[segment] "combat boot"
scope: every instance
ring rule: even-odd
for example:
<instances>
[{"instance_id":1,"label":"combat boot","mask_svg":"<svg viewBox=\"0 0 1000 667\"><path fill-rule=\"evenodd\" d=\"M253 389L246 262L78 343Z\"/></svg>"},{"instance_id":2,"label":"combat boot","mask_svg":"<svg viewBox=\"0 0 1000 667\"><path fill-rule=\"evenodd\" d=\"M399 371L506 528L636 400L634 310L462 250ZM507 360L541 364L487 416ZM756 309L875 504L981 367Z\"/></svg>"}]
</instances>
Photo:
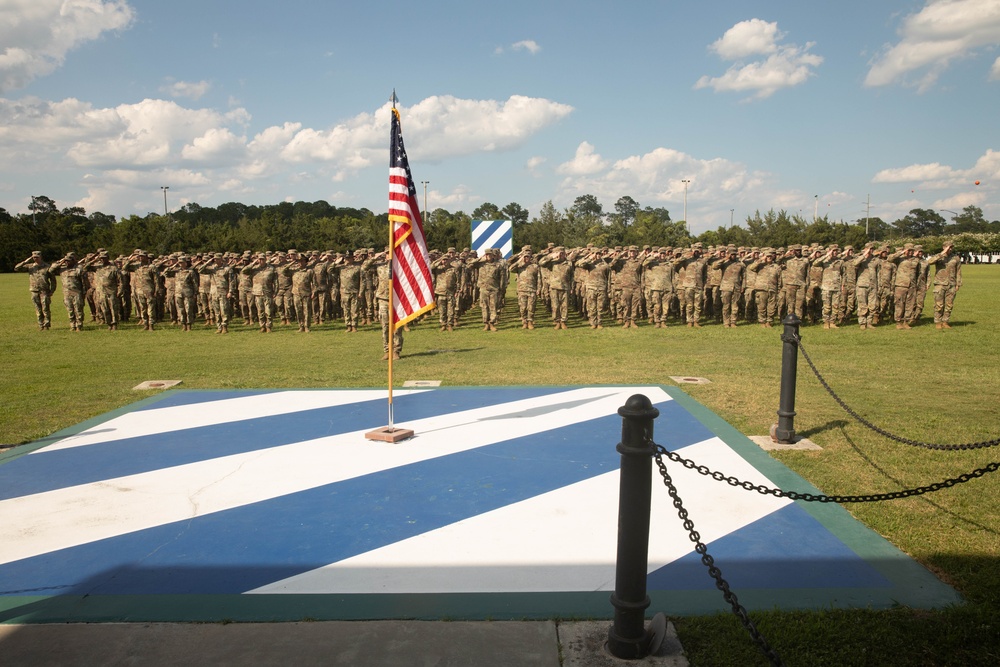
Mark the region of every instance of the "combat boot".
<instances>
[{"instance_id":1,"label":"combat boot","mask_svg":"<svg viewBox=\"0 0 1000 667\"><path fill-rule=\"evenodd\" d=\"M529 320L527 326L527 327L529 330L533 330L535 327L533 321Z\"/></svg>"},{"instance_id":2,"label":"combat boot","mask_svg":"<svg viewBox=\"0 0 1000 667\"><path fill-rule=\"evenodd\" d=\"M489 326L489 330L493 332L497 332L497 328L494 323L490 323Z\"/></svg>"}]
</instances>

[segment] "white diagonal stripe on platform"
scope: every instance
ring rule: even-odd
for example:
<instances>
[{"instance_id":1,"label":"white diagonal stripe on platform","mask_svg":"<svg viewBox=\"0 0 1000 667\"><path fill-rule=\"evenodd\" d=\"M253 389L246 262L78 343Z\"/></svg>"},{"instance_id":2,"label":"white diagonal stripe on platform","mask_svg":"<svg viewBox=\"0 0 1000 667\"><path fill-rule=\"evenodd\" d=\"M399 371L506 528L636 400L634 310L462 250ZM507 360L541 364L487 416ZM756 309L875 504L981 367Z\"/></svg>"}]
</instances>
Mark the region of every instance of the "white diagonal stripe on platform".
<instances>
[{"instance_id":1,"label":"white diagonal stripe on platform","mask_svg":"<svg viewBox=\"0 0 1000 667\"><path fill-rule=\"evenodd\" d=\"M61 449L201 427L322 408L338 406L386 397L386 390L299 390L283 391L159 408L152 408L130 412L63 439L34 453L47 453ZM419 393L426 390L395 390L396 395Z\"/></svg>"},{"instance_id":2,"label":"white diagonal stripe on platform","mask_svg":"<svg viewBox=\"0 0 1000 667\"><path fill-rule=\"evenodd\" d=\"M255 594L325 593L329 594L527 592L614 590L619 478L616 470L298 575L249 591ZM667 468L704 542L708 543L741 528L789 504L789 500L752 493L720 483L682 467L672 465ZM648 572L654 571L691 553L694 548L654 465ZM683 449L686 457L757 484L771 482L716 437Z\"/></svg>"},{"instance_id":3,"label":"white diagonal stripe on platform","mask_svg":"<svg viewBox=\"0 0 1000 667\"><path fill-rule=\"evenodd\" d=\"M404 443L390 444L367 441L359 431L208 460L0 501L0 564L285 495L368 474L558 428L612 414L634 393L645 393L654 404L672 400L660 387L587 387L436 416L396 425L413 429L418 437ZM299 401L291 391L284 395L270 395L272 401ZM609 447L613 447L617 433L609 434Z\"/></svg>"}]
</instances>

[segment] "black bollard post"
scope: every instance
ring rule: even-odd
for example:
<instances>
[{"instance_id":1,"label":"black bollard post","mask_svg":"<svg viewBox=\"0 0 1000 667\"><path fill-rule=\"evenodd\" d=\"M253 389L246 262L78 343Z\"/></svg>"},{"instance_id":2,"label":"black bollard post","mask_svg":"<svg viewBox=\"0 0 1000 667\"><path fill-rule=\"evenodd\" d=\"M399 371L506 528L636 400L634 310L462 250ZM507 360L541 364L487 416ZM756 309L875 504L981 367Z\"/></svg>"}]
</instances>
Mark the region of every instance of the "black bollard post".
<instances>
[{"instance_id":1,"label":"black bollard post","mask_svg":"<svg viewBox=\"0 0 1000 667\"><path fill-rule=\"evenodd\" d=\"M650 516L652 460L655 449L653 443L653 420L660 414L645 395L635 394L617 412L622 418L622 438L617 447L621 457L617 558L615 590L610 599L615 609L613 626L609 630L607 648L613 656L623 659L636 659L645 657L657 651L662 640L666 623L660 614L648 633L644 627L645 611L651 603L646 591Z\"/></svg>"},{"instance_id":2,"label":"black bollard post","mask_svg":"<svg viewBox=\"0 0 1000 667\"><path fill-rule=\"evenodd\" d=\"M771 437L774 442L785 444L793 444L795 440L794 424L798 345L800 320L794 313L790 313L783 321L784 329L781 339L783 343L781 377L778 417L778 421L771 429Z\"/></svg>"}]
</instances>

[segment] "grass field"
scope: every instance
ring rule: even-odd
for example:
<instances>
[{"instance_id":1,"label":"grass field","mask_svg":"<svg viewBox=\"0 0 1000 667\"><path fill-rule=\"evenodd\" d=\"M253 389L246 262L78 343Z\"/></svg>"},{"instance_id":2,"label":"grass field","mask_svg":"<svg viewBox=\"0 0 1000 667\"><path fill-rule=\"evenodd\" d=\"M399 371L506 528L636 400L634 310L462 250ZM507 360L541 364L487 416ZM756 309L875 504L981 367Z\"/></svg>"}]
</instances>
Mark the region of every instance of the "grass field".
<instances>
[{"instance_id":1,"label":"grass field","mask_svg":"<svg viewBox=\"0 0 1000 667\"><path fill-rule=\"evenodd\" d=\"M377 328L347 335L341 323L326 324L305 335L284 327L267 336L236 324L227 337L199 325L189 334L167 326L150 334L128 324L112 333L90 324L82 333L70 333L59 292L53 302L53 330L38 332L24 275L0 275L0 370L0 443L15 444L34 440L150 395L130 388L145 380L181 379L183 388L380 387L387 381ZM684 390L746 434L765 434L776 418L781 360L780 330L746 326L731 330L719 326L592 330L576 319L567 331L554 331L542 315L535 331L523 331L513 321L511 298L499 333L483 333L472 310L459 330L444 334L429 322L407 332L402 361L395 363L395 381L437 379L448 385L672 384L669 375L709 377L711 385L684 385ZM851 513L956 587L968 603L932 613L902 608L886 611L771 612L753 615L762 632L789 665L1000 665L1000 473L917 498L847 507ZM935 443L959 443L1000 438L1000 266L965 266L965 285L957 297L952 330L940 331L927 322L933 304L926 306L924 323L907 332L884 326L875 330L802 328L802 343L834 389L861 414L898 435ZM958 475L1000 459L1000 447L956 452L929 451L891 442L859 426L828 396L800 359L795 429L821 446L823 451L788 451L774 455L827 494L876 493L920 486ZM675 619L683 645L696 665L766 665L734 618L721 616ZM657 422L658 432L671 426Z\"/></svg>"}]
</instances>

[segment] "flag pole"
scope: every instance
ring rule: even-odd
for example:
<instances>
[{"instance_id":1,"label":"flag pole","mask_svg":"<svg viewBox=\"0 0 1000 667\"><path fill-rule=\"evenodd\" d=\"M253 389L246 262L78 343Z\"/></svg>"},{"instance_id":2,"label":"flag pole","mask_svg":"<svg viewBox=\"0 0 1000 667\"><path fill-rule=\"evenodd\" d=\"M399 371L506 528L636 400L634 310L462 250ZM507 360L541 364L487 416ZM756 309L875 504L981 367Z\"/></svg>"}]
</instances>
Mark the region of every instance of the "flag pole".
<instances>
[{"instance_id":1,"label":"flag pole","mask_svg":"<svg viewBox=\"0 0 1000 667\"><path fill-rule=\"evenodd\" d=\"M395 223L389 219L388 272L389 277L388 284L388 362L388 428L390 432L394 430L393 411L393 370L394 346L395 322L393 261L394 257L394 231Z\"/></svg>"},{"instance_id":2,"label":"flag pole","mask_svg":"<svg viewBox=\"0 0 1000 667\"><path fill-rule=\"evenodd\" d=\"M388 257L388 273L389 277L388 286L388 396L388 428L390 432L394 430L393 409L393 369L395 321L393 260L395 253L394 241L395 237L394 231L395 223L390 217L388 226L389 230ZM394 88L391 98L392 109L391 114L395 115L397 98Z\"/></svg>"}]
</instances>

